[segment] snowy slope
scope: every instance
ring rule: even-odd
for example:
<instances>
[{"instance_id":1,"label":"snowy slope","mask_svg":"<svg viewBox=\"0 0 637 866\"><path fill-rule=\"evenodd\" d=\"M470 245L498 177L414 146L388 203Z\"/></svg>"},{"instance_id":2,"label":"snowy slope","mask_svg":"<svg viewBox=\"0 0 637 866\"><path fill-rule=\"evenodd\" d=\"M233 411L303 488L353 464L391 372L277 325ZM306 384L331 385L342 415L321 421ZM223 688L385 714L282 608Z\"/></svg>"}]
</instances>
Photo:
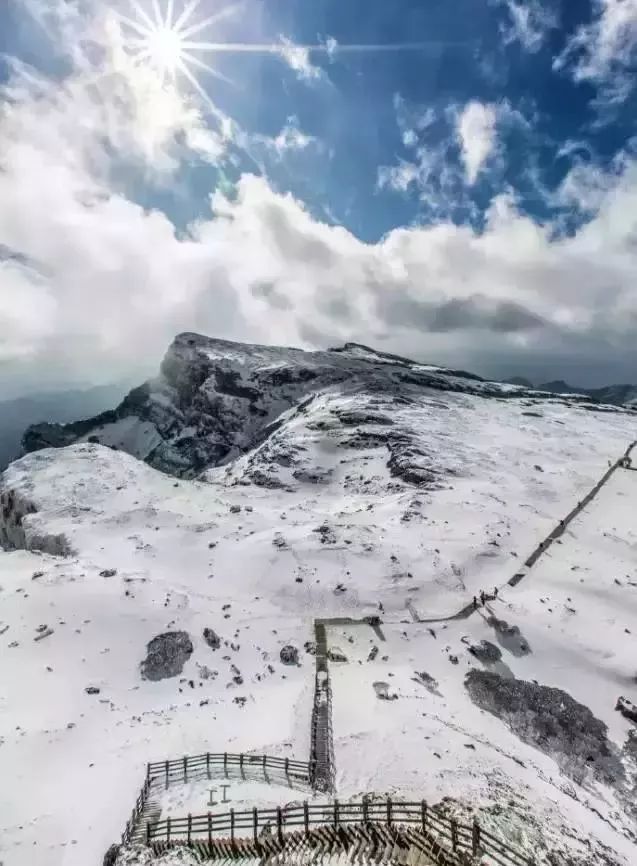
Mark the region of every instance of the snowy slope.
<instances>
[{"instance_id":1,"label":"snowy slope","mask_svg":"<svg viewBox=\"0 0 637 866\"><path fill-rule=\"evenodd\" d=\"M625 746L630 723L613 710L618 693L637 701L633 639L637 631L637 542L633 517L637 503L637 472L619 470L603 492L517 588L505 588L491 606L497 617L519 627L532 652L520 656L497 637L481 612L466 621L415 624L409 610L429 619L453 614L483 588L504 585L533 548L635 438L635 416L627 412L591 412L587 405L513 390L513 397L487 389L490 396L391 379L392 388L375 373L373 383L333 383L294 401L292 392L264 417L270 431L252 427L235 455L193 480L171 478L123 451L85 442L36 452L9 466L0 484L0 539L7 549L0 554L0 776L13 781L0 792L0 858L12 866L81 866L98 861L110 843L119 837L142 780L146 761L206 751L255 751L307 759L315 659L303 651L316 617L362 617L384 608L383 644L368 627L328 628L328 640L346 654L349 663L332 663L337 794L344 797L370 790L455 798L458 811L479 806L487 823L534 850L568 848L598 864L604 844L611 863L629 864L635 851L630 803L633 760ZM594 771L574 779L568 760L523 738L501 719L475 705L463 681L467 671L484 667L467 649L484 638L501 647L501 672L567 691L604 723L624 774L614 785L598 779ZM194 648L180 675L154 682L140 678L140 666L152 637L176 629L189 633ZM201 791L177 791L165 809L207 811ZM281 665L278 652L287 643L300 648L300 667ZM213 628L223 643L214 651L203 638L203 628ZM397 700L379 701L373 688L384 681ZM424 671L438 683L427 687L413 678ZM244 415L238 412L233 436L239 443ZM380 645L376 661L366 662L372 642ZM400 360L387 359L381 369L402 369Z\"/></svg>"}]
</instances>

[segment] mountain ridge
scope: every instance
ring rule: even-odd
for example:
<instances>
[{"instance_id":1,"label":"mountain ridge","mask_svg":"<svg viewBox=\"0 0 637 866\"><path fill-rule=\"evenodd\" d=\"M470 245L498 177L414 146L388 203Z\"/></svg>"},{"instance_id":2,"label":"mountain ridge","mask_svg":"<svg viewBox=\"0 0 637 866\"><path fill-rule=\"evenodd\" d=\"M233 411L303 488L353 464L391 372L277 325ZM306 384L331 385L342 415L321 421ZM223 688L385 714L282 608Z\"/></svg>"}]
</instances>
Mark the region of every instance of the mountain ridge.
<instances>
[{"instance_id":1,"label":"mountain ridge","mask_svg":"<svg viewBox=\"0 0 637 866\"><path fill-rule=\"evenodd\" d=\"M26 454L47 447L61 447L80 441L100 442L121 449L172 475L190 477L246 452L259 442L283 411L287 411L311 395L337 388L382 392L412 388L413 392L448 391L502 399L566 399L569 403L591 401L586 395L553 395L486 380L471 373L417 362L401 356L377 351L363 344L351 343L333 349L309 351L296 348L237 343L188 332L176 336L161 363L159 375L131 391L117 407L92 418L66 425L42 424L28 428L22 440Z\"/></svg>"}]
</instances>

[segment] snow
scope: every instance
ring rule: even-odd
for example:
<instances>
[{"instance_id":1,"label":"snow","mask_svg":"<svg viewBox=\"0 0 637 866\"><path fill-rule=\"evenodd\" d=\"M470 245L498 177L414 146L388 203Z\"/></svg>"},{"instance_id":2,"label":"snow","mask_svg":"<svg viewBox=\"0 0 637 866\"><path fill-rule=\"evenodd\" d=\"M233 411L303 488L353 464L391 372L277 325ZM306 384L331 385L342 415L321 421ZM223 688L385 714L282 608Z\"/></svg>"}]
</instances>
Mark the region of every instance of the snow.
<instances>
[{"instance_id":1,"label":"snow","mask_svg":"<svg viewBox=\"0 0 637 866\"><path fill-rule=\"evenodd\" d=\"M407 604L423 618L452 615L482 588L504 587L524 558L635 438L635 418L627 413L598 414L569 403L487 399L468 394L427 392L413 405L374 408L391 414L394 429L415 431L436 481L420 489L389 475L387 447L345 448L351 429L338 417L370 406L368 397L331 390L315 398L304 413L288 411L280 428L255 450L191 482L167 477L123 452L88 443L35 453L9 466L1 486L38 510L19 519L26 550L0 551L0 776L11 781L0 793L0 855L12 866L85 866L98 860L121 833L144 777L146 762L205 752L250 751L308 760L315 659L302 650L316 617L364 617L384 606L383 643L368 626L328 627L329 643L342 649L350 661L330 664L338 796L345 799L369 790L429 798L455 797L463 808L482 807L487 822L531 849L570 835L594 837L630 863L630 820L615 791L590 780L582 787L561 773L554 759L520 740L500 720L473 705L462 682L468 669L479 664L468 652L467 641L496 640L481 611L466 621L432 624L413 623ZM620 469L600 495L517 587L502 589L493 612L519 627L533 652L521 658L503 650L503 661L516 677L564 688L608 725L610 738L621 748L631 724L613 709L619 693L637 699L633 645L637 627L637 537L634 521L637 473ZM153 636L177 629L188 631L195 647L180 676L157 682L142 681L138 667ZM233 782L237 803L266 805L306 797L307 792ZM195 784L169 790L163 811L206 811L207 786ZM249 483L254 467L266 470L283 485L276 489ZM283 666L278 653L288 643L300 649L300 666ZM47 538L67 538L71 556L50 555ZM223 646L214 652L202 639L205 626L219 633ZM412 678L423 670L438 681L437 695ZM380 701L373 683L385 681L398 700ZM367 662L371 641L380 647L376 661ZM290 466L272 459L274 453L293 456ZM36 642L41 624L54 631ZM490 810L496 802L507 807L499 816ZM205 679L203 665L218 675Z\"/></svg>"}]
</instances>

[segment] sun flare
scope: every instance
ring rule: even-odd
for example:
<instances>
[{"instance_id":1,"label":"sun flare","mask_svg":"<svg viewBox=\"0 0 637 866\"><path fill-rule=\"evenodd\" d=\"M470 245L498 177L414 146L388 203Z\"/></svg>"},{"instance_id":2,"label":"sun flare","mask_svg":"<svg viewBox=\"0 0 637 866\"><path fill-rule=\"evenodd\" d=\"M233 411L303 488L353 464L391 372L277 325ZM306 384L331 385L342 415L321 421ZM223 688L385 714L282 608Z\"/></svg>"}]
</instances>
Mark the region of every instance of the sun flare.
<instances>
[{"instance_id":1,"label":"sun flare","mask_svg":"<svg viewBox=\"0 0 637 866\"><path fill-rule=\"evenodd\" d=\"M175 82L179 74L183 75L213 111L218 111L196 76L201 71L229 84L235 84L217 69L202 60L199 54L216 55L259 53L289 58L291 52L325 54L333 57L335 53L359 53L413 50L423 50L429 43L371 44L341 44L330 38L324 43L297 46L282 37L277 43L256 43L217 41L201 41L200 34L211 29L223 20L233 16L246 5L247 0L239 0L220 7L211 15L196 22L193 18L202 0L187 0L176 15L175 0L166 0L163 10L160 0L127 0L131 15L119 14L126 47L134 62L146 64L157 71L162 81Z\"/></svg>"}]
</instances>

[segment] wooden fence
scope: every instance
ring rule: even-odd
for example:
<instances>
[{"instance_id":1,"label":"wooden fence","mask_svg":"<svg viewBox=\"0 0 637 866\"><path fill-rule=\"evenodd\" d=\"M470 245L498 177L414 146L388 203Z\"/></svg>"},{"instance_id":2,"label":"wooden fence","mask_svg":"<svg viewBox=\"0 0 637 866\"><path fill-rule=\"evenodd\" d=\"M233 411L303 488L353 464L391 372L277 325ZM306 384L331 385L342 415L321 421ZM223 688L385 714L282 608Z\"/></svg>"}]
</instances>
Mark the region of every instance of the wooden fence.
<instances>
[{"instance_id":1,"label":"wooden fence","mask_svg":"<svg viewBox=\"0 0 637 866\"><path fill-rule=\"evenodd\" d=\"M156 822L149 822L146 827L146 841L149 847L162 842L162 848L183 845L191 846L205 840L212 846L214 839L229 838L231 845L247 837L258 843L260 836L274 834L282 843L286 832L299 827L308 834L311 826L326 825L336 828L354 824L365 825L382 824L389 827L414 825L425 834L437 837L444 849L455 854L464 854L476 858L480 857L482 863L498 866L533 866L533 860L526 857L485 829L476 820L469 826L443 814L423 801L417 802L394 801L389 798L381 801L340 802L336 800L327 804L317 805L306 802L298 806L240 811L231 810L224 814L189 815L182 818L169 818Z\"/></svg>"},{"instance_id":2,"label":"wooden fence","mask_svg":"<svg viewBox=\"0 0 637 866\"><path fill-rule=\"evenodd\" d=\"M151 790L156 790L158 785L168 788L171 783L185 783L223 773L225 777L255 778L268 780L272 777L285 780L288 784L311 785L310 765L305 762L284 758L262 755L226 753L206 753L194 756L187 756L177 759L148 763L144 782L122 836L122 843L127 844L131 842L140 825Z\"/></svg>"},{"instance_id":3,"label":"wooden fence","mask_svg":"<svg viewBox=\"0 0 637 866\"><path fill-rule=\"evenodd\" d=\"M287 780L310 784L310 764L287 758L260 755L226 753L206 753L195 756L186 756L182 758L148 763L147 768L147 779L154 781L163 781L166 788L173 782L186 783L196 779L207 778L222 771L225 777L235 774L241 777L254 776L261 778L272 776L283 777Z\"/></svg>"}]
</instances>

